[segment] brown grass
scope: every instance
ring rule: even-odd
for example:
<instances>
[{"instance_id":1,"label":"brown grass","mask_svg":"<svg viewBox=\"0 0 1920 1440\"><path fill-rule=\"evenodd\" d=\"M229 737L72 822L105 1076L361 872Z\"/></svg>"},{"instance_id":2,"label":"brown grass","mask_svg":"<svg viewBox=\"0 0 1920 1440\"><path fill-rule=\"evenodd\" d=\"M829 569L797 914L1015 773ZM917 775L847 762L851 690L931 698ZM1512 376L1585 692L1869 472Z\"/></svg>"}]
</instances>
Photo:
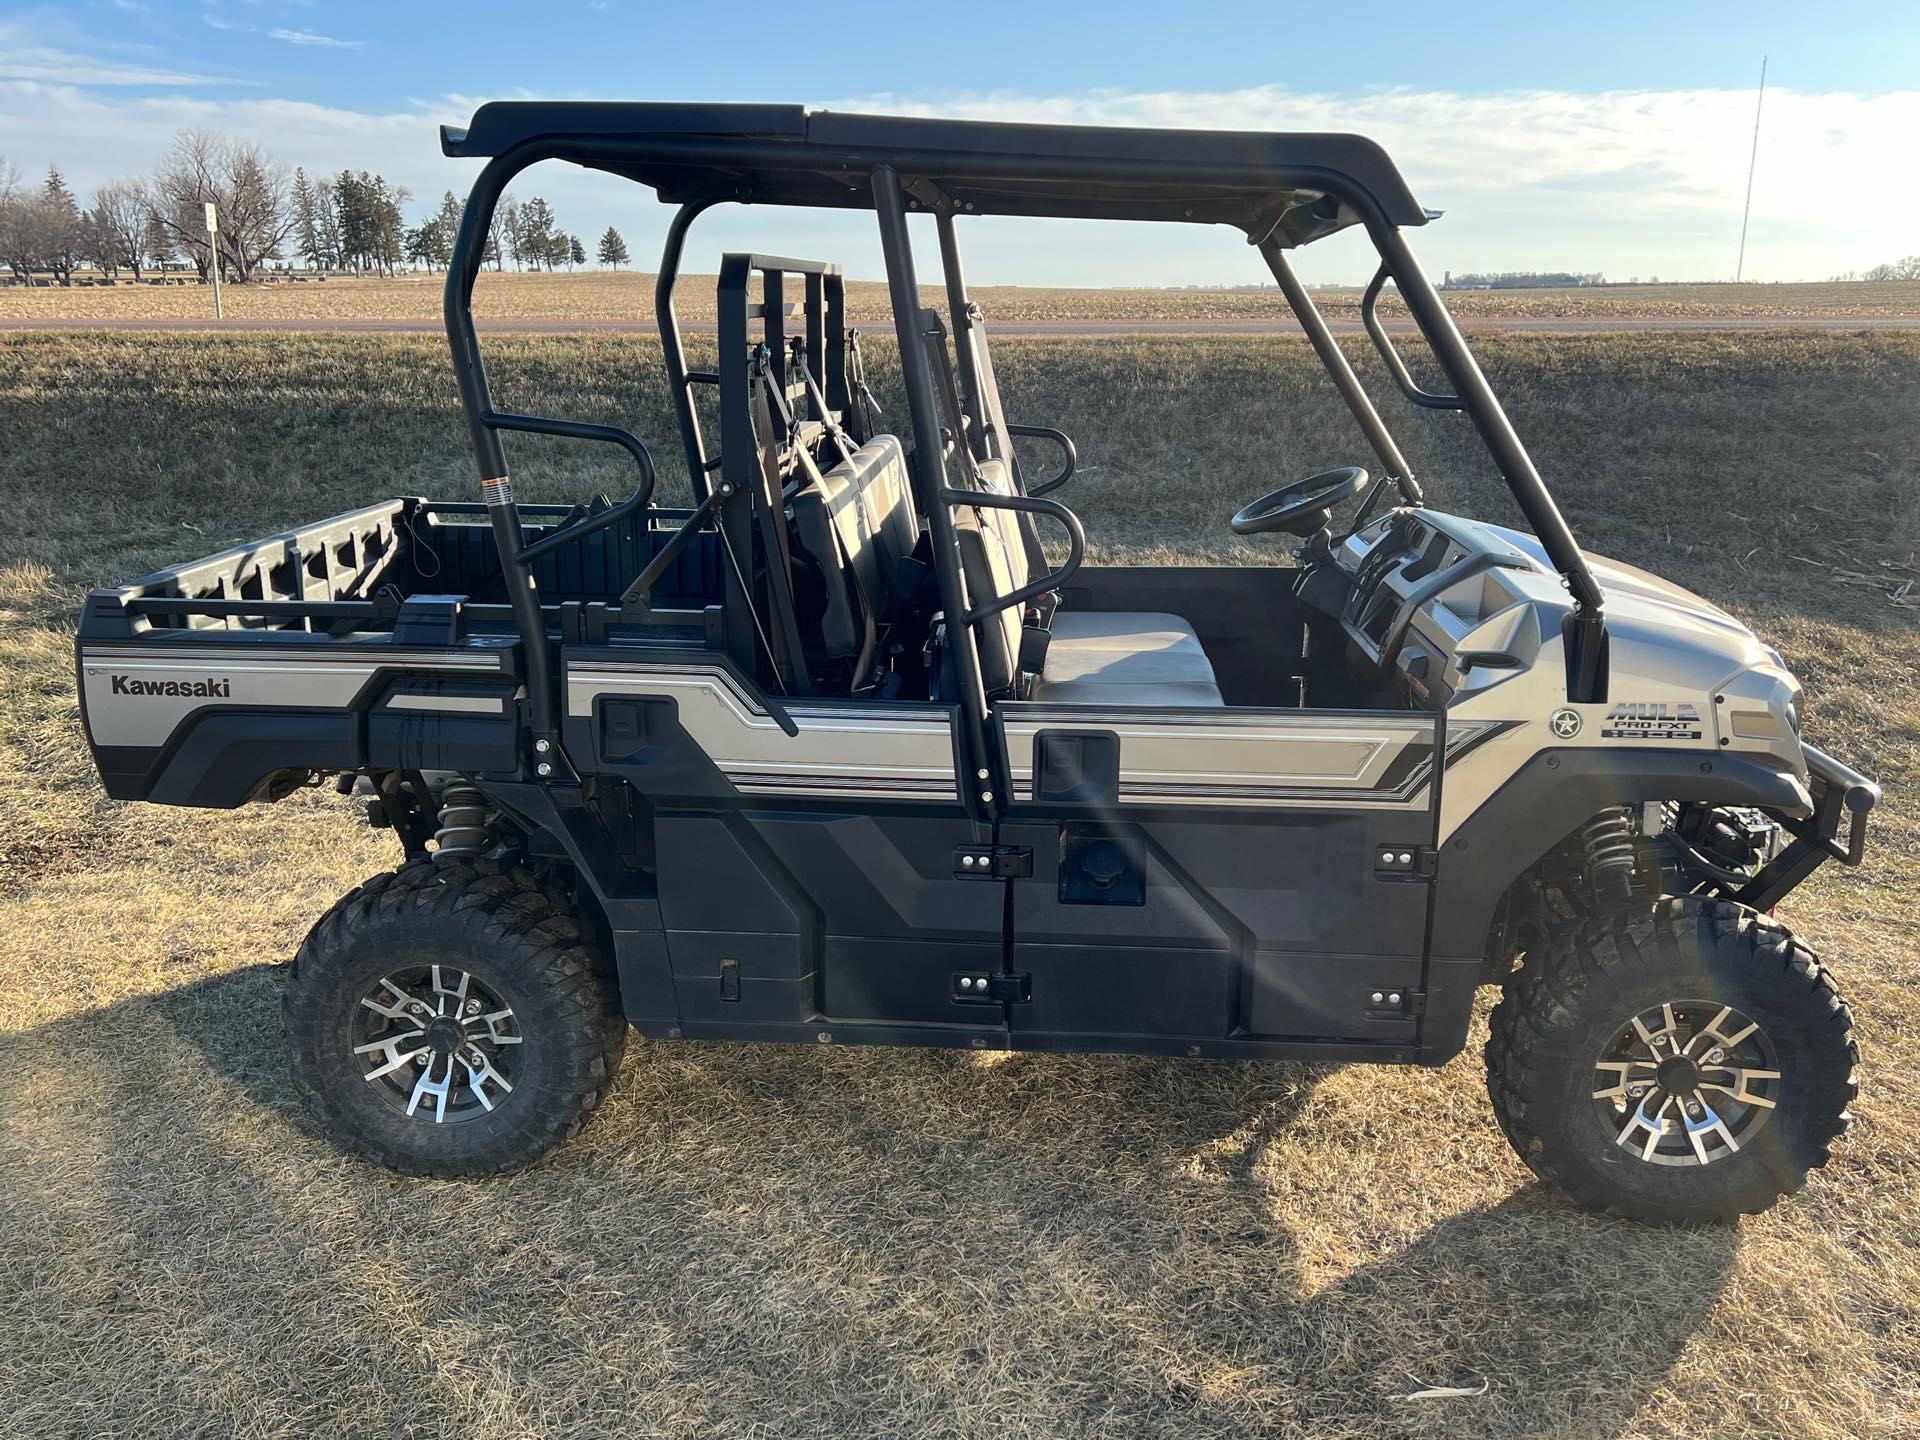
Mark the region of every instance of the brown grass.
<instances>
[{"instance_id":1,"label":"brown grass","mask_svg":"<svg viewBox=\"0 0 1920 1440\"><path fill-rule=\"evenodd\" d=\"M1124 1435L1876 1437L1911 1435L1920 1406L1920 1111L1910 897L1920 866L1920 647L1910 613L1795 559L1907 562L1920 542L1920 335L1491 339L1479 349L1586 540L1732 603L1779 643L1810 688L1813 735L1888 783L1868 869L1825 872L1791 899L1786 917L1834 962L1859 1019L1866 1065L1858 1129L1803 1197L1734 1231L1662 1232L1580 1216L1535 1186L1493 1128L1473 1056L1432 1071L916 1052L634 1044L614 1099L582 1138L528 1174L477 1184L410 1182L338 1157L309 1125L288 1084L276 1010L280 966L324 906L393 851L329 797L219 814L112 805L97 792L74 719L69 633L81 589L388 493L472 491L443 350L424 338L0 336L0 1108L0 1411L13 1435ZM1221 539L1228 510L1283 478L1360 455L1303 346L1286 341L1008 342L998 364L1019 417L1065 424L1086 458L1072 497L1108 556L1256 554ZM516 340L491 347L502 403L629 420L669 458L656 352L638 340ZM1418 416L1401 425L1440 502L1499 518L1508 511L1452 416ZM594 447L515 443L521 485L532 498L629 483ZM1402 1400L1426 1384L1485 1384L1478 1399Z\"/></svg>"},{"instance_id":2,"label":"brown grass","mask_svg":"<svg viewBox=\"0 0 1920 1440\"><path fill-rule=\"evenodd\" d=\"M1920 282L1615 286L1597 288L1452 292L1446 297L1454 313L1465 318L1550 318L1875 317L1920 315ZM995 321L1291 321L1278 290L1163 290L985 286L973 293ZM439 321L442 276L408 275L392 279L232 285L222 291L226 315L243 320L310 321ZM482 274L476 287L475 313L483 319L652 324L653 275L630 272ZM0 319L202 319L212 314L211 291L197 285L83 288L0 288ZM849 312L858 325L890 324L886 286L878 281L850 281ZM713 277L687 275L679 286L682 319L711 320L714 301ZM1357 316L1359 290L1328 290L1317 297L1328 315ZM1382 308L1393 312L1398 303L1390 291ZM944 303L930 290L926 303Z\"/></svg>"}]
</instances>

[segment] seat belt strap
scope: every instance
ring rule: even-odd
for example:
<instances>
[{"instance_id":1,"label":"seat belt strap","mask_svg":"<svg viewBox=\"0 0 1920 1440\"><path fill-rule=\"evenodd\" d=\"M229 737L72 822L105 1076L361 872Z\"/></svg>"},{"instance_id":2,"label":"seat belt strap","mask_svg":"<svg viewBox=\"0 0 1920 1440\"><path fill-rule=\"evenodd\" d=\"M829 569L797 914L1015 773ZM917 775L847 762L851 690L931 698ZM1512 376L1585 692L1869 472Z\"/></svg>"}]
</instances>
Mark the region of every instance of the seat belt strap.
<instances>
[{"instance_id":1,"label":"seat belt strap","mask_svg":"<svg viewBox=\"0 0 1920 1440\"><path fill-rule=\"evenodd\" d=\"M776 441L767 351L763 345L754 355L752 376L753 416L758 435L762 492L756 499L762 542L767 554L769 605L776 613L773 633L777 648L785 653L775 657L776 675L784 668L790 671L793 693L812 694L812 687L798 630L792 587L792 562L787 530L781 473L782 446Z\"/></svg>"},{"instance_id":2,"label":"seat belt strap","mask_svg":"<svg viewBox=\"0 0 1920 1440\"><path fill-rule=\"evenodd\" d=\"M829 509L829 528L843 570L850 574L860 603L862 618L862 645L856 664L854 692L857 696L872 688L871 674L878 642L874 604L837 524L833 523ZM804 444L798 443L797 428L789 422L786 445L773 452L763 447L762 470L775 494L782 494L781 475L787 459L792 459L804 478L795 488L795 494L810 488L819 492L823 502L831 506L831 497L819 468ZM772 430L773 410L778 387L772 383L769 369L763 366L756 372L757 400L764 405L768 431ZM865 515L857 483L850 498L858 526L865 527ZM783 507L779 533L783 562L791 566Z\"/></svg>"},{"instance_id":3,"label":"seat belt strap","mask_svg":"<svg viewBox=\"0 0 1920 1440\"><path fill-rule=\"evenodd\" d=\"M845 333L847 381L858 410L858 423L855 436L862 441L870 440L877 431L876 418L884 413L867 384L864 362L860 346L860 331L856 328L848 328Z\"/></svg>"},{"instance_id":4,"label":"seat belt strap","mask_svg":"<svg viewBox=\"0 0 1920 1440\"><path fill-rule=\"evenodd\" d=\"M799 372L808 395L819 414L843 461L852 461L857 446L827 402L823 392L806 362L805 342L799 337L794 337L791 343L791 363Z\"/></svg>"}]
</instances>

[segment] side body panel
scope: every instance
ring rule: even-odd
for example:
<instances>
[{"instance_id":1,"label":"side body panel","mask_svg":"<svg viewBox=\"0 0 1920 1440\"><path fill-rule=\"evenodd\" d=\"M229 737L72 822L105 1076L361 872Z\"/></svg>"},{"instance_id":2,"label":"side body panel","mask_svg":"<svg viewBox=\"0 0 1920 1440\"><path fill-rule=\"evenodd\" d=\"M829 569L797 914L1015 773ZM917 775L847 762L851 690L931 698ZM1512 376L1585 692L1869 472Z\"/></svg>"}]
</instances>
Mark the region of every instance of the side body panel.
<instances>
[{"instance_id":1,"label":"side body panel","mask_svg":"<svg viewBox=\"0 0 1920 1440\"><path fill-rule=\"evenodd\" d=\"M955 975L999 971L1003 962L1004 884L956 874L956 852L983 839L961 805L955 766L956 708L949 705L788 699L783 706L797 733L788 734L751 681L713 651L568 648L564 660L567 748L575 763L603 780L623 782L643 798L656 855L665 953L685 1034L729 1038L799 1039L866 1027L869 1036L948 1044L1005 1043L1005 1007L957 1000Z\"/></svg>"},{"instance_id":2,"label":"side body panel","mask_svg":"<svg viewBox=\"0 0 1920 1440\"><path fill-rule=\"evenodd\" d=\"M77 649L77 677L86 732L105 786L114 798L222 808L241 805L277 774L307 770L351 770L368 766L425 769L448 767L510 776L517 764L518 646L514 640L490 636L443 648L401 645L384 636L334 638L285 632L211 630L151 632L125 640L81 640Z\"/></svg>"},{"instance_id":3,"label":"side body panel","mask_svg":"<svg viewBox=\"0 0 1920 1440\"><path fill-rule=\"evenodd\" d=\"M1075 1034L1091 1046L1112 1037L1152 1037L1207 1052L1207 1042L1240 1040L1375 1046L1405 1059L1420 1037L1430 889L1423 873L1435 838L1435 758L1441 752L1439 718L1415 713L1231 709L1107 711L1092 707L1007 704L998 712L1013 781L1013 806L1001 839L1034 850L1032 876L1014 883L1012 967L1032 975L1034 1004L1013 1010L1014 1035L1049 1044Z\"/></svg>"}]
</instances>

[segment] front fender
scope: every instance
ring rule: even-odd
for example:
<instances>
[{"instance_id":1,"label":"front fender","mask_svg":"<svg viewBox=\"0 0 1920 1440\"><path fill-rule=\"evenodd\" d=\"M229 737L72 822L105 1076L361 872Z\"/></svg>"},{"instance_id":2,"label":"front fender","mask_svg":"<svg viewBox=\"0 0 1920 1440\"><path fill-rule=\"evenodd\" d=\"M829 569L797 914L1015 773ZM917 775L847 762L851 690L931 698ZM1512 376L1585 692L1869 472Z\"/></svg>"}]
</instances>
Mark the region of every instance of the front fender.
<instances>
[{"instance_id":1,"label":"front fender","mask_svg":"<svg viewBox=\"0 0 1920 1440\"><path fill-rule=\"evenodd\" d=\"M1807 814L1812 805L1799 777L1771 761L1691 750L1565 748L1538 751L1450 834L1439 850L1431 950L1433 956L1462 959L1481 956L1498 904L1516 879L1594 814L1610 806L1669 800L1753 806L1790 814Z\"/></svg>"}]
</instances>

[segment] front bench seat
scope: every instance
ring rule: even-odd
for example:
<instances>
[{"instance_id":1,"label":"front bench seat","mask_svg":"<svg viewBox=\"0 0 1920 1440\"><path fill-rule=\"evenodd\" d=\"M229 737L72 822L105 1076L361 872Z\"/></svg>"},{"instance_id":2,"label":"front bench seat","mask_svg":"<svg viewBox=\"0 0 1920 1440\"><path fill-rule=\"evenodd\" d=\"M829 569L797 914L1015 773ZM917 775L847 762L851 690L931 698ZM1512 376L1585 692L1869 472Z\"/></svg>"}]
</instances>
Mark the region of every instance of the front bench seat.
<instances>
[{"instance_id":1,"label":"front bench seat","mask_svg":"<svg viewBox=\"0 0 1920 1440\"><path fill-rule=\"evenodd\" d=\"M1033 680L1029 698L1043 702L1116 706L1224 706L1212 665L1190 623L1180 616L1162 612L1058 611L1054 613L1043 672Z\"/></svg>"},{"instance_id":2,"label":"front bench seat","mask_svg":"<svg viewBox=\"0 0 1920 1440\"><path fill-rule=\"evenodd\" d=\"M1024 633L1021 605L1005 608L975 628L983 682L989 694L1055 703L1123 707L1224 706L1213 667L1189 621L1165 612L1054 611L1039 673L1025 678L1019 663ZM978 605L983 597L1007 595L1027 583L1026 553L1011 510L959 504L952 511L969 602ZM1009 483L1001 461L980 462L980 478L993 490L1006 494Z\"/></svg>"}]
</instances>

